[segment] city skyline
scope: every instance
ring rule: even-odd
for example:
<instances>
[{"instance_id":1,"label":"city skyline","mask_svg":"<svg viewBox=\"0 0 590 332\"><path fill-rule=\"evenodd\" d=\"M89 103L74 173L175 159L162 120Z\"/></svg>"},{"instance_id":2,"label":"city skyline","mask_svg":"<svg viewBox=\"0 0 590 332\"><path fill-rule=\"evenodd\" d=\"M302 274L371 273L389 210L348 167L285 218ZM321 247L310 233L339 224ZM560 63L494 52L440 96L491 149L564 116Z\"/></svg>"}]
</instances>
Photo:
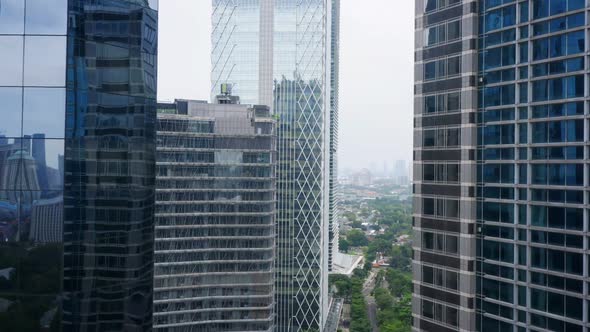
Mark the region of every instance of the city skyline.
<instances>
[{"instance_id":1,"label":"city skyline","mask_svg":"<svg viewBox=\"0 0 590 332\"><path fill-rule=\"evenodd\" d=\"M413 47L414 5L412 1L368 0L361 7L355 0L342 0L341 7L340 108L339 170L367 168L371 162L382 163L384 153L390 162L412 159L412 110L413 106L412 91L413 71ZM172 101L176 98L207 100L211 98L210 68L211 28L211 0L171 0L160 3L160 31L159 100ZM179 37L191 32L191 43L186 43ZM407 31L404 33L388 33L391 31ZM378 44L379 54L374 52Z\"/></svg>"}]
</instances>

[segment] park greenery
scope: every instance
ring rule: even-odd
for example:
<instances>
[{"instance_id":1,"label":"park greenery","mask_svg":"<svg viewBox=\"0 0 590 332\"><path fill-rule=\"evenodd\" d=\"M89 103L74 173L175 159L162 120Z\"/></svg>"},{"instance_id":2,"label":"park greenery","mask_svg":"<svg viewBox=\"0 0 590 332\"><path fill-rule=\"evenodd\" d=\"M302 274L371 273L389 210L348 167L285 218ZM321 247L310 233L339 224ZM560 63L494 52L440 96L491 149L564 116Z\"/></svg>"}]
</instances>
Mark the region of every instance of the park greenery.
<instances>
[{"instance_id":1,"label":"park greenery","mask_svg":"<svg viewBox=\"0 0 590 332\"><path fill-rule=\"evenodd\" d=\"M390 266L380 269L377 276L375 288L373 294L377 308L377 318L380 331L385 332L411 332L411 315L412 281L411 268L412 250L411 245L397 243L398 237L402 235L410 235L412 230L411 203L390 198L382 198L370 202L357 213L348 212L344 215L351 223L352 230L340 238L339 243L340 252L347 252L352 248L362 248L365 259L365 266L355 270L351 278L335 275L331 276L330 283L336 290L335 296L343 298L351 305L351 313L350 332L371 332L371 327L367 313L367 306L363 293L363 283L369 272L375 259L379 253L390 258ZM382 234L378 234L369 238L364 232L368 229L383 230ZM372 215L375 225L363 226L362 222Z\"/></svg>"}]
</instances>

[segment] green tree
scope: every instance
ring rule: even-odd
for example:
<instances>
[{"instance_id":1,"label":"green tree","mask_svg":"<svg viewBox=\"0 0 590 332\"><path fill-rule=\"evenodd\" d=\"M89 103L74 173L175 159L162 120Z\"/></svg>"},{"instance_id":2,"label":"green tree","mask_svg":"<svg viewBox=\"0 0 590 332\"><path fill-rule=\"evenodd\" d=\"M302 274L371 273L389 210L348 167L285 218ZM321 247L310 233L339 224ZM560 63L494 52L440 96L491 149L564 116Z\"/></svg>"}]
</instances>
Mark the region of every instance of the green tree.
<instances>
[{"instance_id":1,"label":"green tree","mask_svg":"<svg viewBox=\"0 0 590 332\"><path fill-rule=\"evenodd\" d=\"M348 253L349 248L350 244L349 244L348 240L345 239L347 238L342 238L344 239L339 239L338 243L339 251L341 252Z\"/></svg>"},{"instance_id":2,"label":"green tree","mask_svg":"<svg viewBox=\"0 0 590 332\"><path fill-rule=\"evenodd\" d=\"M375 301L379 309L384 310L389 308L393 306L394 302L394 299L386 288L378 288L373 291L375 292L374 293Z\"/></svg>"},{"instance_id":3,"label":"green tree","mask_svg":"<svg viewBox=\"0 0 590 332\"><path fill-rule=\"evenodd\" d=\"M348 233L346 238L351 246L358 247L362 246L366 246L368 244L368 240L363 232L359 230L354 229L349 232Z\"/></svg>"}]
</instances>

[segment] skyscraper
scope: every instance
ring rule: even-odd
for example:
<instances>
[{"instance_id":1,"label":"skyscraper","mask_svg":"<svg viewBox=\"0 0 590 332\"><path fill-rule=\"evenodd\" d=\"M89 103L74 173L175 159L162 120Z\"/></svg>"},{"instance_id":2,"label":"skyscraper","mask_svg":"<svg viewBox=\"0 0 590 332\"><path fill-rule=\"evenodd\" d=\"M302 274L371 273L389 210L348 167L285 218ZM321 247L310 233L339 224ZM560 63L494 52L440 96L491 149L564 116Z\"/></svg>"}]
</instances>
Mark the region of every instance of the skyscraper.
<instances>
[{"instance_id":1,"label":"skyscraper","mask_svg":"<svg viewBox=\"0 0 590 332\"><path fill-rule=\"evenodd\" d=\"M331 36L331 58L330 85L331 89L330 96L330 155L329 198L329 237L330 241L328 250L329 258L328 266L330 271L332 271L334 254L338 252L339 228L339 205L338 170L338 156L339 100L339 81L340 73L339 69L340 55L340 0L332 0Z\"/></svg>"},{"instance_id":2,"label":"skyscraper","mask_svg":"<svg viewBox=\"0 0 590 332\"><path fill-rule=\"evenodd\" d=\"M179 100L172 104L160 104L161 111L158 117L156 238L154 300L154 330L162 331L274 331L274 289L276 174L276 122L267 106L250 107L245 105L219 104Z\"/></svg>"},{"instance_id":3,"label":"skyscraper","mask_svg":"<svg viewBox=\"0 0 590 332\"><path fill-rule=\"evenodd\" d=\"M337 111L337 98L331 99L331 93L337 93L338 72L331 69L338 65L337 52L332 52L332 46L337 47L338 32L331 32L337 24L338 9L333 10L332 0L267 0L253 1L213 0L212 93L218 93L220 84L228 83L234 85L234 92L241 97L243 103L270 105L278 120L278 175L276 289L277 331L321 330L326 322L329 303L328 294L329 244L338 238L335 233L330 236L330 216L336 216L329 210L337 205L332 199L330 178L335 175L335 160L331 156L336 147L332 140L338 131L331 118Z\"/></svg>"},{"instance_id":4,"label":"skyscraper","mask_svg":"<svg viewBox=\"0 0 590 332\"><path fill-rule=\"evenodd\" d=\"M587 50L588 6L584 0L478 1L420 1L416 2L416 20L415 173L414 223L415 227L414 286L414 327L421 331L586 331L589 322L588 281L588 193L584 190L588 183L588 124Z\"/></svg>"},{"instance_id":5,"label":"skyscraper","mask_svg":"<svg viewBox=\"0 0 590 332\"><path fill-rule=\"evenodd\" d=\"M153 0L0 0L0 132L2 136L0 150L0 270L9 271L0 281L0 300L3 304L0 320L0 331L141 331L152 326L153 221L155 168L157 7Z\"/></svg>"}]
</instances>

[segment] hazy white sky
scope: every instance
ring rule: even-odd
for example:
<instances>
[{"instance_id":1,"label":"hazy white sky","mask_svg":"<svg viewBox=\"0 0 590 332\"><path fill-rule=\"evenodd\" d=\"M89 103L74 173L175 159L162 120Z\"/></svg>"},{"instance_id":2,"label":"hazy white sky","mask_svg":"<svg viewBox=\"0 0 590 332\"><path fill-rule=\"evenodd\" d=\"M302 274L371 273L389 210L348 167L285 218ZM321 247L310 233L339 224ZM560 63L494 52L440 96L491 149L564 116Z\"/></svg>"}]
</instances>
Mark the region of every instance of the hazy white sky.
<instances>
[{"instance_id":1,"label":"hazy white sky","mask_svg":"<svg viewBox=\"0 0 590 332\"><path fill-rule=\"evenodd\" d=\"M396 159L411 160L413 124L413 78L414 0L341 0L342 9L341 18L340 139L340 169L369 167L372 163L381 169L386 161L391 168ZM158 98L162 100L173 100L179 98L208 100L210 88L210 26L211 0L160 0L159 5L160 20Z\"/></svg>"}]
</instances>

